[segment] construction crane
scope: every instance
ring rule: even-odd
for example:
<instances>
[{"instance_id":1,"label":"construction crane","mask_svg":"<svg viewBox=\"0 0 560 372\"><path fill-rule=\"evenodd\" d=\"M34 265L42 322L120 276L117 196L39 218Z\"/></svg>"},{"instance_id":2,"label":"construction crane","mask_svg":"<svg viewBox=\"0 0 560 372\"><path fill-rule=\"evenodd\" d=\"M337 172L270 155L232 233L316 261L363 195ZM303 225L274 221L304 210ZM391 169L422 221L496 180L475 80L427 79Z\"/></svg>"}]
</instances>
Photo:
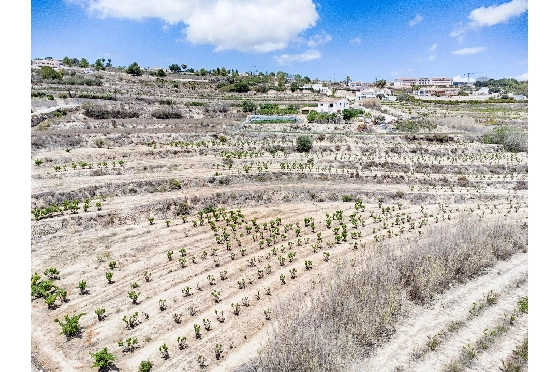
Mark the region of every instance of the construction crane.
<instances>
[{"instance_id":1,"label":"construction crane","mask_svg":"<svg viewBox=\"0 0 560 372\"><path fill-rule=\"evenodd\" d=\"M469 73L464 73L463 76L466 75L467 75L467 83L469 83L470 77L470 75L478 74L479 73L484 73L482 72L467 72Z\"/></svg>"}]
</instances>

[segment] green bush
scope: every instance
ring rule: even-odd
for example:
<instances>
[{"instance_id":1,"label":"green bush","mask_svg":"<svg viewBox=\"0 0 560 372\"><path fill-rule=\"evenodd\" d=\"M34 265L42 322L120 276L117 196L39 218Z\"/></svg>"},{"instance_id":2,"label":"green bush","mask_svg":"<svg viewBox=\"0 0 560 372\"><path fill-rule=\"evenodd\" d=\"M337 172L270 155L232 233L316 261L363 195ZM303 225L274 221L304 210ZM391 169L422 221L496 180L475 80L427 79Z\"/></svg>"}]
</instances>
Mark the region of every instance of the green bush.
<instances>
[{"instance_id":1,"label":"green bush","mask_svg":"<svg viewBox=\"0 0 560 372\"><path fill-rule=\"evenodd\" d=\"M527 151L527 134L521 129L513 126L505 125L499 125L501 126L494 127L490 133L485 134L482 138L482 143L493 144L499 144L503 146L504 150L512 152L516 152Z\"/></svg>"},{"instance_id":2,"label":"green bush","mask_svg":"<svg viewBox=\"0 0 560 372\"><path fill-rule=\"evenodd\" d=\"M62 329L61 334L63 334L69 337L73 336L79 333L80 329L79 320L85 313L80 313L80 314L70 317L67 315L65 315L65 322L63 322L58 319L54 319L54 321L60 324Z\"/></svg>"},{"instance_id":3,"label":"green bush","mask_svg":"<svg viewBox=\"0 0 560 372\"><path fill-rule=\"evenodd\" d=\"M296 141L297 149L298 152L308 152L311 150L312 146L312 141L310 137L308 136L299 136Z\"/></svg>"},{"instance_id":4,"label":"green bush","mask_svg":"<svg viewBox=\"0 0 560 372\"><path fill-rule=\"evenodd\" d=\"M307 116L307 121L311 123L339 123L340 121L340 116L339 116L335 113L318 113L317 111L311 110Z\"/></svg>"},{"instance_id":5,"label":"green bush","mask_svg":"<svg viewBox=\"0 0 560 372\"><path fill-rule=\"evenodd\" d=\"M244 100L242 103L242 108L243 112L252 112L257 109L257 105L253 102L249 100Z\"/></svg>"},{"instance_id":6,"label":"green bush","mask_svg":"<svg viewBox=\"0 0 560 372\"><path fill-rule=\"evenodd\" d=\"M358 116L360 114L364 115L364 111L361 109L345 109L343 110L342 111L343 119L347 121Z\"/></svg>"},{"instance_id":7,"label":"green bush","mask_svg":"<svg viewBox=\"0 0 560 372\"><path fill-rule=\"evenodd\" d=\"M53 68L49 66L42 66L40 72L40 76L41 74L42 79L49 79L60 80L62 79L62 75L57 71Z\"/></svg>"},{"instance_id":8,"label":"green bush","mask_svg":"<svg viewBox=\"0 0 560 372\"><path fill-rule=\"evenodd\" d=\"M92 368L97 367L100 369L105 369L112 365L115 358L113 355L108 352L106 347L96 353L90 353L91 356L95 359L95 363L92 366Z\"/></svg>"},{"instance_id":9,"label":"green bush","mask_svg":"<svg viewBox=\"0 0 560 372\"><path fill-rule=\"evenodd\" d=\"M138 371L141 372L150 372L152 369L152 362L148 360L144 360L146 361L141 361Z\"/></svg>"},{"instance_id":10,"label":"green bush","mask_svg":"<svg viewBox=\"0 0 560 372\"><path fill-rule=\"evenodd\" d=\"M135 76L139 76L143 74L143 72L140 66L135 62L134 62L126 69L126 73Z\"/></svg>"}]
</instances>

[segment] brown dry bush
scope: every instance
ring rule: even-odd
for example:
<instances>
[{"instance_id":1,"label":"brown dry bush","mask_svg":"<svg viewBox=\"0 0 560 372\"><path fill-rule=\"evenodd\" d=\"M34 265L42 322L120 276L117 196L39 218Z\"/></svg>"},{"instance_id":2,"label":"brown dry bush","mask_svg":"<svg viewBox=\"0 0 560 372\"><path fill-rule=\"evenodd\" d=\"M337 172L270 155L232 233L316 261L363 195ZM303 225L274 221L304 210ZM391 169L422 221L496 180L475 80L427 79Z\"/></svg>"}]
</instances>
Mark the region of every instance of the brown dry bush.
<instances>
[{"instance_id":1,"label":"brown dry bush","mask_svg":"<svg viewBox=\"0 0 560 372\"><path fill-rule=\"evenodd\" d=\"M84 115L91 118L100 119L118 119L135 118L140 116L140 113L136 111L128 110L119 107L115 108L107 107L99 105L92 105L87 103L82 105L82 109L84 110Z\"/></svg>"},{"instance_id":2,"label":"brown dry bush","mask_svg":"<svg viewBox=\"0 0 560 372\"><path fill-rule=\"evenodd\" d=\"M364 99L361 103L364 108L373 109L377 109L381 107L381 104L379 99L375 98L371 98L367 99Z\"/></svg>"},{"instance_id":3,"label":"brown dry bush","mask_svg":"<svg viewBox=\"0 0 560 372\"><path fill-rule=\"evenodd\" d=\"M448 117L436 119L436 124L439 126L444 126L450 129L454 129L462 131L469 133L480 134L485 131L485 125L483 124L476 123L474 118L470 117Z\"/></svg>"},{"instance_id":4,"label":"brown dry bush","mask_svg":"<svg viewBox=\"0 0 560 372\"><path fill-rule=\"evenodd\" d=\"M424 304L449 287L449 283L465 281L480 273L499 259L505 259L527 246L527 230L504 222L482 224L473 218L462 218L453 226L441 226L425 230L425 237L400 250L384 242L357 253L352 259L339 261L321 278L277 305L273 312L276 316L271 339L258 351L258 357L243 366L240 371L348 371L352 362L362 357L391 335L394 323L402 314L405 298Z\"/></svg>"}]
</instances>

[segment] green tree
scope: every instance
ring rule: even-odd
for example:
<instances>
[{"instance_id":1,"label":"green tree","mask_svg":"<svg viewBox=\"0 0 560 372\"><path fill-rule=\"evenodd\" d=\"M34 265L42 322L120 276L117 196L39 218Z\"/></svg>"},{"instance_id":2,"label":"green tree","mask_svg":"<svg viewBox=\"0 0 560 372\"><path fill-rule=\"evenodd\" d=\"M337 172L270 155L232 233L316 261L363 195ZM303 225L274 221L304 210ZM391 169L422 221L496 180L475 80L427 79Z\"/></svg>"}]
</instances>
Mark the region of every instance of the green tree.
<instances>
[{"instance_id":1,"label":"green tree","mask_svg":"<svg viewBox=\"0 0 560 372\"><path fill-rule=\"evenodd\" d=\"M384 88L386 86L387 82L387 81L383 79L381 80L376 81L375 86L379 88Z\"/></svg>"},{"instance_id":2,"label":"green tree","mask_svg":"<svg viewBox=\"0 0 560 372\"><path fill-rule=\"evenodd\" d=\"M105 67L102 60L101 59L97 59L95 62L95 66L94 64L95 69L99 71L100 70L105 70Z\"/></svg>"},{"instance_id":3,"label":"green tree","mask_svg":"<svg viewBox=\"0 0 560 372\"><path fill-rule=\"evenodd\" d=\"M240 93L248 92L249 90L249 86L246 82L242 81L235 83L234 86L233 91Z\"/></svg>"},{"instance_id":4,"label":"green tree","mask_svg":"<svg viewBox=\"0 0 560 372\"><path fill-rule=\"evenodd\" d=\"M292 82L290 86L290 90L293 92L294 92L299 89L299 84L296 82Z\"/></svg>"},{"instance_id":5,"label":"green tree","mask_svg":"<svg viewBox=\"0 0 560 372\"><path fill-rule=\"evenodd\" d=\"M156 76L161 77L165 77L166 75L165 71L163 69L159 69L156 74Z\"/></svg>"},{"instance_id":6,"label":"green tree","mask_svg":"<svg viewBox=\"0 0 560 372\"><path fill-rule=\"evenodd\" d=\"M351 81L352 81L350 77L348 76L346 76L345 81L346 85L348 86Z\"/></svg>"},{"instance_id":7,"label":"green tree","mask_svg":"<svg viewBox=\"0 0 560 372\"><path fill-rule=\"evenodd\" d=\"M173 73L177 73L181 71L181 67L177 64L173 64L169 66L169 70L173 72Z\"/></svg>"},{"instance_id":8,"label":"green tree","mask_svg":"<svg viewBox=\"0 0 560 372\"><path fill-rule=\"evenodd\" d=\"M299 136L296 141L297 151L300 152L309 152L312 147L312 141L310 137L308 136Z\"/></svg>"},{"instance_id":9,"label":"green tree","mask_svg":"<svg viewBox=\"0 0 560 372\"><path fill-rule=\"evenodd\" d=\"M41 66L40 74L43 79L62 79L62 75L51 67L49 66L43 66L42 68Z\"/></svg>"},{"instance_id":10,"label":"green tree","mask_svg":"<svg viewBox=\"0 0 560 372\"><path fill-rule=\"evenodd\" d=\"M66 57L63 58L62 63L65 66L74 66L74 60L66 56Z\"/></svg>"},{"instance_id":11,"label":"green tree","mask_svg":"<svg viewBox=\"0 0 560 372\"><path fill-rule=\"evenodd\" d=\"M126 70L126 73L135 76L141 76L143 72L141 68L138 64L137 62L133 62L131 65L130 64Z\"/></svg>"},{"instance_id":12,"label":"green tree","mask_svg":"<svg viewBox=\"0 0 560 372\"><path fill-rule=\"evenodd\" d=\"M89 67L89 61L88 63L87 59L83 58L79 61L78 66L78 67L85 68Z\"/></svg>"},{"instance_id":13,"label":"green tree","mask_svg":"<svg viewBox=\"0 0 560 372\"><path fill-rule=\"evenodd\" d=\"M107 58L107 62L105 67L112 67L111 61L110 57L108 60Z\"/></svg>"}]
</instances>

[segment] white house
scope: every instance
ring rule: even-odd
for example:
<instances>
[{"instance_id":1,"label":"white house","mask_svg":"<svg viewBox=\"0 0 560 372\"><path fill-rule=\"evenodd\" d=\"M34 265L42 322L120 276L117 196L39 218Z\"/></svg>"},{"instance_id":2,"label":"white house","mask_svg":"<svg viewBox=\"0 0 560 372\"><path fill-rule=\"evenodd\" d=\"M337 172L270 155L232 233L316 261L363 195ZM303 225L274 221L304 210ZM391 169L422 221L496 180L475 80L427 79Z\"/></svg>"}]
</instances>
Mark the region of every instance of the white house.
<instances>
[{"instance_id":1,"label":"white house","mask_svg":"<svg viewBox=\"0 0 560 372\"><path fill-rule=\"evenodd\" d=\"M319 83L314 83L316 84L306 84L302 86L302 89L311 89L316 91L320 91L323 86Z\"/></svg>"},{"instance_id":2,"label":"white house","mask_svg":"<svg viewBox=\"0 0 560 372\"><path fill-rule=\"evenodd\" d=\"M326 98L321 100L318 104L317 111L321 113L341 113L345 109L349 109L349 101L344 98L340 99L330 98Z\"/></svg>"},{"instance_id":3,"label":"white house","mask_svg":"<svg viewBox=\"0 0 560 372\"><path fill-rule=\"evenodd\" d=\"M383 95L387 96L392 94L390 89L378 88L368 88L356 93L356 99L359 100L369 98L376 98L378 94L379 95Z\"/></svg>"},{"instance_id":4,"label":"white house","mask_svg":"<svg viewBox=\"0 0 560 372\"><path fill-rule=\"evenodd\" d=\"M61 60L53 59L35 59L33 60L32 61L32 66L35 67L40 67L47 66L55 68L57 68L61 67Z\"/></svg>"}]
</instances>

